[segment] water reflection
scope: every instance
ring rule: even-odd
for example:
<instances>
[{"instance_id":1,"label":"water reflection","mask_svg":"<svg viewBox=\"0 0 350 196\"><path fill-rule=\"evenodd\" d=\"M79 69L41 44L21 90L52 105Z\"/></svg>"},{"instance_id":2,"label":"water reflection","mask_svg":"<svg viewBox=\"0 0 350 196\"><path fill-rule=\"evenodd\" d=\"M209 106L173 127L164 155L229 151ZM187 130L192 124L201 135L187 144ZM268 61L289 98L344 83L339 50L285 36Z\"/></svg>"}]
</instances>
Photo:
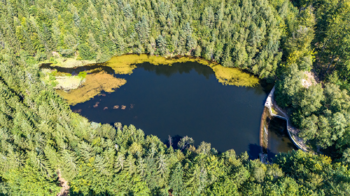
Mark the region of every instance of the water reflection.
<instances>
[{"instance_id":1,"label":"water reflection","mask_svg":"<svg viewBox=\"0 0 350 196\"><path fill-rule=\"evenodd\" d=\"M259 131L261 115L266 95L260 85L253 87L246 87L226 86L219 83L212 68L196 63L190 62L188 63L176 63L171 66L154 65L147 63L137 66L132 75L114 75L114 77L126 79L126 83L114 92L110 93L103 93L107 96L95 96L90 100L70 107L74 110L81 110L80 114L95 122L113 124L120 121L125 125L133 124L148 134L157 135L165 144L171 135L173 144L177 144L175 136L191 136L195 141L194 145L198 146L203 141L210 143L212 147L221 152L231 149L235 150L238 154L247 151L251 158L257 158L260 151L249 146L259 146Z\"/></svg>"},{"instance_id":2,"label":"water reflection","mask_svg":"<svg viewBox=\"0 0 350 196\"><path fill-rule=\"evenodd\" d=\"M149 63L145 63L137 65L137 68L142 68L147 71L155 72L158 75L165 75L169 77L174 74L179 73L181 74L186 73L191 73L189 72L193 70L195 71L199 74L205 76L206 79L209 79L209 76L214 74L214 71L209 67L196 63L191 66L187 66L189 65L185 63L177 63L170 66L160 65L162 66L155 66Z\"/></svg>"},{"instance_id":3,"label":"water reflection","mask_svg":"<svg viewBox=\"0 0 350 196\"><path fill-rule=\"evenodd\" d=\"M282 119L274 117L271 120L268 127L269 132L268 137L268 151L267 153L270 160L272 160L278 153L291 151L292 150L297 150L297 149L294 145L290 139L286 129L286 121Z\"/></svg>"},{"instance_id":4,"label":"water reflection","mask_svg":"<svg viewBox=\"0 0 350 196\"><path fill-rule=\"evenodd\" d=\"M117 57L106 63L76 68L55 68L60 72L76 74L83 70L88 72L87 78L103 73L110 76L96 77L94 82L86 83L86 87L95 85L94 89L99 91L92 91L87 88L84 92L90 95L88 101L81 99L79 103L76 98L71 107L73 111L78 112L92 121L102 123L110 123L121 122L126 125L133 124L137 127L143 129L146 134L157 135L164 143L169 143L169 134L172 139L172 145L176 145L179 139L184 136L192 137L195 141L195 145L199 145L203 141L211 143L220 153L233 148L238 154L247 151L251 158L256 159L261 151L259 143L259 130L261 116L267 94L271 88L267 85L261 85L257 84L258 79L237 69L226 68L218 65L203 65L199 63L197 58L194 62L180 62L185 60L177 59L178 62L164 61L172 66L160 65L165 59L153 58L149 59L145 57L144 61L151 61L157 65L139 60L136 65L129 54L126 65ZM273 148L269 153L270 157L286 149L282 143L288 141L283 139L284 135L273 134L270 130L269 139L269 146ZM246 87L230 86L230 84L252 85L254 87ZM69 96L85 97L83 94L77 94L72 91ZM276 130L273 124L269 129ZM119 87L116 92L111 89ZM105 86L99 84L114 84ZM132 73L130 76L124 73ZM112 86L117 83L117 87Z\"/></svg>"}]
</instances>

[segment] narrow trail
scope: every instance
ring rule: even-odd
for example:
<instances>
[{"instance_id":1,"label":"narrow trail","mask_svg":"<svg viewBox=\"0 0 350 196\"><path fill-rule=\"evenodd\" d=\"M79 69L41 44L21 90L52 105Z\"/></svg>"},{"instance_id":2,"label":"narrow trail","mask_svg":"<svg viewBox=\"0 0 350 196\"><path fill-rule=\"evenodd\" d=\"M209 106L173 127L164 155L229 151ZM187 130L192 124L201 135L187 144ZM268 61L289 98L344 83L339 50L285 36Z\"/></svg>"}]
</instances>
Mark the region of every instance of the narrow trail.
<instances>
[{"instance_id":1,"label":"narrow trail","mask_svg":"<svg viewBox=\"0 0 350 196\"><path fill-rule=\"evenodd\" d=\"M62 187L60 191L61 192L56 195L58 196L68 196L69 190L70 188L68 184L68 180L67 182L63 177L62 179L61 173L62 172L58 171L58 178L60 179L58 179L60 183L61 188Z\"/></svg>"}]
</instances>

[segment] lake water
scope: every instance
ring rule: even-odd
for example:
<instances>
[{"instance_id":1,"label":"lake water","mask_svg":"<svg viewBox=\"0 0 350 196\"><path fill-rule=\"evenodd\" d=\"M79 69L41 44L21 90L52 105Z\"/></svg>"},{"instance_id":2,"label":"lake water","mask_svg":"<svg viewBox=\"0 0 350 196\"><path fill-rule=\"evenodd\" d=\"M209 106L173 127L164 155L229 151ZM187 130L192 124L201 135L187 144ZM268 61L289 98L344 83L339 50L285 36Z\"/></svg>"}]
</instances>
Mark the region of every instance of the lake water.
<instances>
[{"instance_id":1,"label":"lake water","mask_svg":"<svg viewBox=\"0 0 350 196\"><path fill-rule=\"evenodd\" d=\"M71 109L94 122L113 124L120 121L124 126L132 124L144 131L146 135L156 135L166 143L170 135L175 143L185 135L193 138L197 147L202 141L210 143L212 147L221 152L231 149L235 150L237 154L247 151L251 159L257 158L261 150L259 143L259 132L261 116L264 108L264 102L270 89L265 88L259 84L252 87L239 87L220 83L211 67L194 62L187 62L183 63L175 63L171 66L163 65L155 65L148 63L137 64L130 75L115 74L110 67L102 67L103 73L124 79L128 82L110 93L104 91L85 102L72 105ZM76 74L86 68L75 69L59 69L58 71ZM97 74L97 70L90 74ZM91 65L89 69L96 68ZM278 150L278 145L274 152Z\"/></svg>"},{"instance_id":2,"label":"lake water","mask_svg":"<svg viewBox=\"0 0 350 196\"><path fill-rule=\"evenodd\" d=\"M268 128L269 133L268 138L268 151L267 149L268 158L271 160L278 154L283 152L287 152L293 150L297 150L297 149L290 139L287 132L286 127L286 122L284 119L280 119L280 118L275 117L271 119Z\"/></svg>"}]
</instances>

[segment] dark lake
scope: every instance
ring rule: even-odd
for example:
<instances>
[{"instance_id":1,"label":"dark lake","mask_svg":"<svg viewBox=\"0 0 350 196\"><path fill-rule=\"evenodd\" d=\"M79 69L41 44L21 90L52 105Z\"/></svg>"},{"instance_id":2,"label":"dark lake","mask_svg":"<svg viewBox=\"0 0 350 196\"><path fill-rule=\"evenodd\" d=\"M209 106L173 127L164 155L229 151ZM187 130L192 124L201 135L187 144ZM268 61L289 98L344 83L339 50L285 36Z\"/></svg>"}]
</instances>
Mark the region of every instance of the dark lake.
<instances>
[{"instance_id":1,"label":"dark lake","mask_svg":"<svg viewBox=\"0 0 350 196\"><path fill-rule=\"evenodd\" d=\"M170 135L175 143L181 137L188 136L193 138L197 147L203 141L210 143L212 147L221 152L231 149L235 150L237 154L247 151L251 159L258 158L261 151L259 143L259 132L261 116L264 108L264 102L270 89L259 84L254 87L240 87L220 84L212 68L195 62L176 63L171 66L163 65L153 65L149 63L138 64L131 75L123 75L115 74L108 66L101 69L117 78L122 78L126 80L126 84L117 89L113 93L103 92L88 101L71 106L72 110L78 112L83 116L94 122L113 124L120 121L124 126L132 124L144 131L146 135L156 135L165 143ZM57 71L76 73L85 69L80 67L79 70L69 69L61 69Z\"/></svg>"}]
</instances>

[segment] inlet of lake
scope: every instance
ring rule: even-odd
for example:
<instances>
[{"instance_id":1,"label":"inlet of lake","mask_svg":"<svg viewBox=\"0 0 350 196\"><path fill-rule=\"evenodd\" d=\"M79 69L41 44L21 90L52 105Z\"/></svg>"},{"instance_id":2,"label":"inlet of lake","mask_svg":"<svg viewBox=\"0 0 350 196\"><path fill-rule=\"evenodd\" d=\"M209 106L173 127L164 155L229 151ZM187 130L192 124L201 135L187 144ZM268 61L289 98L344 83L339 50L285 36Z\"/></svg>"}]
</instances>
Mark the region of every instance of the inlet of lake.
<instances>
[{"instance_id":1,"label":"inlet of lake","mask_svg":"<svg viewBox=\"0 0 350 196\"><path fill-rule=\"evenodd\" d=\"M103 67L99 70L88 74L95 74L101 71L116 78L121 78L127 81L113 92L101 92L97 95L84 102L71 105L72 110L79 113L91 121L99 123L108 123L112 125L117 122L127 125L133 124L137 128L142 129L146 135L157 135L164 143L168 144L168 137L172 137L173 143L177 143L184 136L192 137L195 141L194 146L198 146L203 141L211 144L211 147L221 152L231 149L235 150L237 154L247 151L251 159L258 158L261 151L259 143L260 122L265 100L271 88L260 83L252 87L240 87L232 85L224 85L218 81L212 68L197 62L189 62L175 63L170 66L164 65L154 65L147 62L136 65L131 74L120 74L113 72L109 67ZM286 152L294 148L286 134L278 133L278 130L284 131L282 127L271 126L274 132L269 138L272 149L269 149L269 157L281 152ZM77 69L59 69L74 75L85 68L81 67Z\"/></svg>"}]
</instances>

